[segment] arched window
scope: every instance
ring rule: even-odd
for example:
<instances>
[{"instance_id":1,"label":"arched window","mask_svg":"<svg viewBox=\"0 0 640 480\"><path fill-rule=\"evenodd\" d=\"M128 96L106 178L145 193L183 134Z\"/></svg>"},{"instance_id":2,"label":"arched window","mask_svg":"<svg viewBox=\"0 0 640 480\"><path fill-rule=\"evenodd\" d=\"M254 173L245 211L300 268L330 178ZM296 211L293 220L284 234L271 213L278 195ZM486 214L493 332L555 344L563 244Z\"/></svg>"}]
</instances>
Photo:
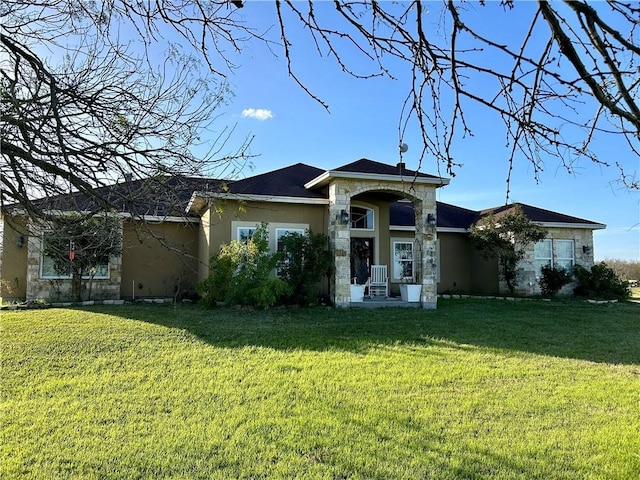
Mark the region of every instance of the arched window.
<instances>
[{"instance_id":1,"label":"arched window","mask_svg":"<svg viewBox=\"0 0 640 480\"><path fill-rule=\"evenodd\" d=\"M355 206L351 206L350 213L350 219L352 229L368 230L374 230L374 210L363 207Z\"/></svg>"}]
</instances>

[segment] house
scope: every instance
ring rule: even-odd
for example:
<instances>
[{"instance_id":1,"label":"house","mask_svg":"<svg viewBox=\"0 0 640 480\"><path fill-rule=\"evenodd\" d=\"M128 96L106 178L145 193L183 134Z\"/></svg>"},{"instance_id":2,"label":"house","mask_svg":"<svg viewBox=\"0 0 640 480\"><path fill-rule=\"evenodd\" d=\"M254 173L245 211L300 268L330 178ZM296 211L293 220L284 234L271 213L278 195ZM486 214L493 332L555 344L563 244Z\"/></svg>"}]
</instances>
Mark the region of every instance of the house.
<instances>
[{"instance_id":1,"label":"house","mask_svg":"<svg viewBox=\"0 0 640 480\"><path fill-rule=\"evenodd\" d=\"M286 233L310 230L327 234L335 265L332 275L322 287L339 307L350 305L350 285L353 281L364 283L372 265L387 265L391 294L397 294L400 284L408 280L422 284L420 303L423 308L435 308L438 293L463 292L493 294L505 289L500 283L497 261L485 261L470 243L469 226L491 212L497 217L508 212L514 205L475 211L436 201L436 190L450 183L448 179L407 169L404 164L388 165L364 158L332 170L325 170L300 163L240 180L223 181L214 179L161 179L163 189L149 181L123 182L114 185L109 193L109 204L122 218L123 253L98 270L93 289L96 298L131 298L171 296L193 291L194 284L208 275L208 259L226 242L248 238L259 223L267 222L271 248L277 251L279 239ZM68 290L69 280L56 273L42 252L42 239L47 227L15 209L2 218L0 293L3 299L63 298ZM537 276L542 265L547 264L571 267L575 263L589 268L593 263L593 230L605 228L603 224L521 204L526 217L548 229L548 238L530 248L518 274L521 293L533 294L538 291ZM83 195L71 194L54 206L57 211L74 210L89 211L96 206Z\"/></svg>"}]
</instances>

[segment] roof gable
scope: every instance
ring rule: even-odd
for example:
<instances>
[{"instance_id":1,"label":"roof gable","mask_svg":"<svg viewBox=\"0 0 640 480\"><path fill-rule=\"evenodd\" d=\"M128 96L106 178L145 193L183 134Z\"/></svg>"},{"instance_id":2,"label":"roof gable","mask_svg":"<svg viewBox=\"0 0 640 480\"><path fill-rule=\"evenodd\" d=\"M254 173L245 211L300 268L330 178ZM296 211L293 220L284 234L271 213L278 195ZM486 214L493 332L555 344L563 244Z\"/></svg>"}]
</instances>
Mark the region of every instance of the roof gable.
<instances>
[{"instance_id":1,"label":"roof gable","mask_svg":"<svg viewBox=\"0 0 640 480\"><path fill-rule=\"evenodd\" d=\"M382 175L390 175L406 177L416 177L437 179L440 177L407 169L404 164L392 165L382 163L364 158L332 170L334 171Z\"/></svg>"}]
</instances>

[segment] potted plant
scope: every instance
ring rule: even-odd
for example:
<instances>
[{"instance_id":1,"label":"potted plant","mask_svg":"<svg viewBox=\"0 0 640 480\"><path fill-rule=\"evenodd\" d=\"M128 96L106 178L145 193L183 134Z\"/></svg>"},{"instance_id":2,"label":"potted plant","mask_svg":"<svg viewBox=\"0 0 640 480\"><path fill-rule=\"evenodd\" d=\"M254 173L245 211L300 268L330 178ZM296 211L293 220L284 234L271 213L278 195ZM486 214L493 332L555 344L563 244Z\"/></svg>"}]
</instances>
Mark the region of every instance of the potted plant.
<instances>
[{"instance_id":1,"label":"potted plant","mask_svg":"<svg viewBox=\"0 0 640 480\"><path fill-rule=\"evenodd\" d=\"M354 277L352 282L350 285L350 292L351 302L363 302L364 300L365 286L367 285L357 283L357 279L358 278Z\"/></svg>"},{"instance_id":2,"label":"potted plant","mask_svg":"<svg viewBox=\"0 0 640 480\"><path fill-rule=\"evenodd\" d=\"M405 258L399 258L402 266L400 291L402 302L420 302L422 284L418 282L414 275L413 266L415 261L410 262L402 261L407 259ZM403 257L403 255L407 255L407 252L398 252L398 257ZM409 253L413 256L413 251Z\"/></svg>"}]
</instances>

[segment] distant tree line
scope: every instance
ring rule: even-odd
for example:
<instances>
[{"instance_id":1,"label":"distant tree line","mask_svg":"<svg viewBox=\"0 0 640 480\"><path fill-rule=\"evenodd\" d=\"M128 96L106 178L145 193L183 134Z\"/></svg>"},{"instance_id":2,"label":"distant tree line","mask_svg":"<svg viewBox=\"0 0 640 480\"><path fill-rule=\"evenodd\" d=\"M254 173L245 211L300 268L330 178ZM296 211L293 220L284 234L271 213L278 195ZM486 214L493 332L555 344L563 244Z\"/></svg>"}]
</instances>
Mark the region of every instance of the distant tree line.
<instances>
[{"instance_id":1,"label":"distant tree line","mask_svg":"<svg viewBox=\"0 0 640 480\"><path fill-rule=\"evenodd\" d=\"M620 278L627 280L635 280L640 281L640 261L625 260L619 259L608 259L604 261L609 267L613 269Z\"/></svg>"}]
</instances>

